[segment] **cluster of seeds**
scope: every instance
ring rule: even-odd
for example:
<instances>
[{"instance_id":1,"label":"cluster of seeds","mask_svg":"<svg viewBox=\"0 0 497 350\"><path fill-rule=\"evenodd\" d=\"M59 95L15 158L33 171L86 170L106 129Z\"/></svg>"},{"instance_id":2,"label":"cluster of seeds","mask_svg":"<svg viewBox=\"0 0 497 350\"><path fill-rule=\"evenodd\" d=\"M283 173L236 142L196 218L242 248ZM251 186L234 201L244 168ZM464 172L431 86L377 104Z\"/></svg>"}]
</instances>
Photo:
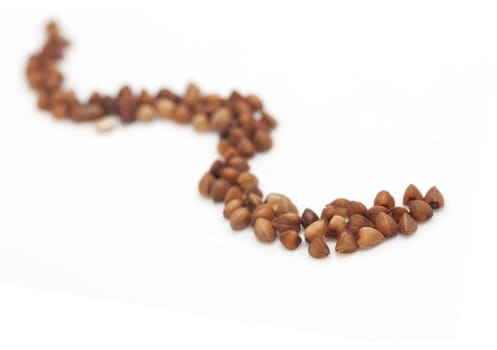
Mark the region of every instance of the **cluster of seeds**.
<instances>
[{"instance_id":1,"label":"cluster of seeds","mask_svg":"<svg viewBox=\"0 0 497 350\"><path fill-rule=\"evenodd\" d=\"M329 240L336 240L335 250L339 253L351 253L361 248L371 248L399 233L409 235L415 232L418 224L431 218L434 210L444 206L443 197L436 187L432 187L424 197L414 185L409 185L404 194L403 203L405 207L395 206L394 198L386 191L378 192L372 207L368 208L360 202L339 198L326 205L319 216L310 209L305 209L302 214L288 197L282 194L272 193L264 197L259 187L257 177L249 171L248 160L258 152L268 151L272 146L271 130L276 127L276 120L266 112L260 99L254 95L242 95L234 90L227 99L215 94L203 94L195 84L188 84L185 94L179 95L163 88L154 95L144 90L136 94L127 86L122 87L115 97L93 93L87 102L79 101L73 91L63 89L63 76L56 65L69 43L60 33L55 22L47 24L47 40L39 53L32 55L29 59L26 72L30 86L38 93L38 108L49 111L58 119L69 119L76 122L93 121L98 131L111 131L118 117L124 125L135 121L148 122L156 118L172 120L182 124L191 124L197 132L213 131L219 134L218 151L222 159L216 160L200 180L198 186L200 194L212 198L214 202L224 202L223 216L229 220L232 230L242 230L251 226L257 239L263 243L270 243L278 239L287 250L296 250L303 242L301 230L311 256L315 258L322 258L330 255Z\"/></svg>"}]
</instances>

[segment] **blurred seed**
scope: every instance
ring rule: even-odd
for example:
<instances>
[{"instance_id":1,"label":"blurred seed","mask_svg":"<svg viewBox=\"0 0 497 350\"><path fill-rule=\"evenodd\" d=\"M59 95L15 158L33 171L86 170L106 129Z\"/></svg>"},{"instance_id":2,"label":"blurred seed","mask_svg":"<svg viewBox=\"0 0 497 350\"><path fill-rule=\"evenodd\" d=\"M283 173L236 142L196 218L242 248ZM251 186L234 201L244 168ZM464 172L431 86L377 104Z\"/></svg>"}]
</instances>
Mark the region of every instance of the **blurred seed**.
<instances>
[{"instance_id":1,"label":"blurred seed","mask_svg":"<svg viewBox=\"0 0 497 350\"><path fill-rule=\"evenodd\" d=\"M160 98L156 101L155 106L160 117L165 119L172 118L173 111L175 107L175 103L171 100L166 98Z\"/></svg>"},{"instance_id":2,"label":"blurred seed","mask_svg":"<svg viewBox=\"0 0 497 350\"><path fill-rule=\"evenodd\" d=\"M155 118L156 114L155 110L151 105L147 104L143 104L137 109L136 116L136 120L143 122L147 122L151 121Z\"/></svg>"},{"instance_id":3,"label":"blurred seed","mask_svg":"<svg viewBox=\"0 0 497 350\"><path fill-rule=\"evenodd\" d=\"M226 203L233 199L242 199L243 195L243 193L241 189L237 186L231 186L229 190L226 192L224 200L225 202Z\"/></svg>"},{"instance_id":4,"label":"blurred seed","mask_svg":"<svg viewBox=\"0 0 497 350\"><path fill-rule=\"evenodd\" d=\"M204 174L200 181L198 185L199 191L203 196L209 196L211 191L212 184L214 183L215 179L215 177L209 172L205 174Z\"/></svg>"},{"instance_id":5,"label":"blurred seed","mask_svg":"<svg viewBox=\"0 0 497 350\"><path fill-rule=\"evenodd\" d=\"M115 127L116 123L115 122L115 118L111 116L105 116L101 118L100 118L95 121L95 127L98 132L107 132L111 130Z\"/></svg>"},{"instance_id":6,"label":"blurred seed","mask_svg":"<svg viewBox=\"0 0 497 350\"><path fill-rule=\"evenodd\" d=\"M225 209L224 207L223 215L226 219L230 219L231 216L234 211L239 208L243 207L243 203L242 200L238 199L234 199L225 204Z\"/></svg>"},{"instance_id":7,"label":"blurred seed","mask_svg":"<svg viewBox=\"0 0 497 350\"><path fill-rule=\"evenodd\" d=\"M239 171L240 172L246 172L249 170L249 166L247 161L245 158L238 156L233 156L235 157L228 158L226 162L227 165L232 167Z\"/></svg>"},{"instance_id":8,"label":"blurred seed","mask_svg":"<svg viewBox=\"0 0 497 350\"><path fill-rule=\"evenodd\" d=\"M383 242L385 239L384 235L382 233L375 229L370 227L364 227L359 230L358 235L357 243L358 247L363 248L370 248L375 246Z\"/></svg>"},{"instance_id":9,"label":"blurred seed","mask_svg":"<svg viewBox=\"0 0 497 350\"><path fill-rule=\"evenodd\" d=\"M314 258L322 258L327 257L330 253L329 247L328 246L324 240L320 237L315 237L309 244L308 251L310 255Z\"/></svg>"},{"instance_id":10,"label":"blurred seed","mask_svg":"<svg viewBox=\"0 0 497 350\"><path fill-rule=\"evenodd\" d=\"M249 209L245 207L241 207L233 211L230 218L230 224L232 229L235 230L241 230L249 226L250 222L251 214Z\"/></svg>"},{"instance_id":11,"label":"blurred seed","mask_svg":"<svg viewBox=\"0 0 497 350\"><path fill-rule=\"evenodd\" d=\"M294 250L301 244L302 240L299 234L295 231L291 230L288 230L281 233L280 233L279 237L280 241L286 249L290 250Z\"/></svg>"},{"instance_id":12,"label":"blurred seed","mask_svg":"<svg viewBox=\"0 0 497 350\"><path fill-rule=\"evenodd\" d=\"M237 144L237 149L241 156L249 158L253 156L254 155L256 151L256 147L254 145L251 140L246 137L243 137L245 138L240 139Z\"/></svg>"},{"instance_id":13,"label":"blurred seed","mask_svg":"<svg viewBox=\"0 0 497 350\"><path fill-rule=\"evenodd\" d=\"M245 203L248 208L252 211L257 207L263 203L262 197L258 194L251 192L252 193L248 193L247 196Z\"/></svg>"},{"instance_id":14,"label":"blurred seed","mask_svg":"<svg viewBox=\"0 0 497 350\"><path fill-rule=\"evenodd\" d=\"M238 177L237 181L241 188L246 191L247 190L252 187L258 185L258 179L252 174L248 172L242 172Z\"/></svg>"},{"instance_id":15,"label":"blurred seed","mask_svg":"<svg viewBox=\"0 0 497 350\"><path fill-rule=\"evenodd\" d=\"M409 207L411 216L417 221L420 222L424 222L430 219L433 215L433 210L431 206L429 204L422 200L414 200L410 202L409 203Z\"/></svg>"},{"instance_id":16,"label":"blurred seed","mask_svg":"<svg viewBox=\"0 0 497 350\"><path fill-rule=\"evenodd\" d=\"M260 130L256 130L253 136L253 146L254 144L256 150L260 152L264 152L269 150L272 146L272 139L270 135L267 131L262 130L258 129Z\"/></svg>"},{"instance_id":17,"label":"blurred seed","mask_svg":"<svg viewBox=\"0 0 497 350\"><path fill-rule=\"evenodd\" d=\"M415 200L422 200L423 198L422 194L416 186L412 184L410 184L406 189L403 198L403 203L404 205L408 205L410 201Z\"/></svg>"},{"instance_id":18,"label":"blurred seed","mask_svg":"<svg viewBox=\"0 0 497 350\"><path fill-rule=\"evenodd\" d=\"M222 107L214 112L211 118L211 122L210 123L211 129L218 132L222 132L228 129L228 128L231 124L233 119L231 112L228 108Z\"/></svg>"},{"instance_id":19,"label":"blurred seed","mask_svg":"<svg viewBox=\"0 0 497 350\"><path fill-rule=\"evenodd\" d=\"M433 209L438 209L443 207L444 205L444 198L443 196L436 186L432 186L428 191L424 197L424 201L428 203L432 208Z\"/></svg>"},{"instance_id":20,"label":"blurred seed","mask_svg":"<svg viewBox=\"0 0 497 350\"><path fill-rule=\"evenodd\" d=\"M225 166L227 167L222 168L219 173L220 177L223 178L233 184L235 184L236 183L239 176L239 172L234 168L229 166Z\"/></svg>"},{"instance_id":21,"label":"blurred seed","mask_svg":"<svg viewBox=\"0 0 497 350\"><path fill-rule=\"evenodd\" d=\"M335 207L331 205L328 205L322 210L321 215L321 219L322 219L329 222L331 218L335 215L336 215L336 211Z\"/></svg>"},{"instance_id":22,"label":"blurred seed","mask_svg":"<svg viewBox=\"0 0 497 350\"><path fill-rule=\"evenodd\" d=\"M215 179L211 187L210 193L215 203L216 202L222 202L228 190L230 189L231 185L229 182L224 179L220 178L221 179Z\"/></svg>"},{"instance_id":23,"label":"blurred seed","mask_svg":"<svg viewBox=\"0 0 497 350\"><path fill-rule=\"evenodd\" d=\"M209 128L207 116L203 113L198 113L193 116L192 121L192 125L195 131L200 132L206 132Z\"/></svg>"},{"instance_id":24,"label":"blurred seed","mask_svg":"<svg viewBox=\"0 0 497 350\"><path fill-rule=\"evenodd\" d=\"M390 238L396 235L398 231L398 225L396 221L390 216L382 212L381 212L376 216L375 223L375 228L382 233L385 237L386 238Z\"/></svg>"}]
</instances>

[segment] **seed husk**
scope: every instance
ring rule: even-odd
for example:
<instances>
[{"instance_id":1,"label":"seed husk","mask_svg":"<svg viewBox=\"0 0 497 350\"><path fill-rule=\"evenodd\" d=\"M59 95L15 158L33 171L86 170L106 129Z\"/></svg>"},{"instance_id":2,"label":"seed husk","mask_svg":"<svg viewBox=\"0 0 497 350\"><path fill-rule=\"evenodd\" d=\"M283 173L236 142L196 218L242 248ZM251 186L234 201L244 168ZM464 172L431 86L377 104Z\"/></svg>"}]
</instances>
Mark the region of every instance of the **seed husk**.
<instances>
[{"instance_id":1,"label":"seed husk","mask_svg":"<svg viewBox=\"0 0 497 350\"><path fill-rule=\"evenodd\" d=\"M267 243L274 241L276 238L276 233L274 228L270 220L263 218L259 218L255 221L254 226L254 232L257 238L260 242Z\"/></svg>"},{"instance_id":2,"label":"seed husk","mask_svg":"<svg viewBox=\"0 0 497 350\"><path fill-rule=\"evenodd\" d=\"M403 203L404 205L408 205L410 201L417 200L422 200L423 198L422 194L418 188L415 185L411 184L406 188L403 198Z\"/></svg>"},{"instance_id":3,"label":"seed husk","mask_svg":"<svg viewBox=\"0 0 497 350\"><path fill-rule=\"evenodd\" d=\"M302 239L299 234L295 231L291 230L288 230L281 233L280 233L279 237L280 241L285 248L289 250L294 250L301 244L302 240Z\"/></svg>"},{"instance_id":4,"label":"seed husk","mask_svg":"<svg viewBox=\"0 0 497 350\"><path fill-rule=\"evenodd\" d=\"M369 207L366 217L372 222L374 222L376 218L376 217L380 212L389 213L389 209L384 206L376 206L376 205L370 208Z\"/></svg>"},{"instance_id":5,"label":"seed husk","mask_svg":"<svg viewBox=\"0 0 497 350\"><path fill-rule=\"evenodd\" d=\"M385 236L385 238L390 238L396 235L398 231L398 225L396 221L390 216L382 212L381 212L376 216L375 223L375 228Z\"/></svg>"},{"instance_id":6,"label":"seed husk","mask_svg":"<svg viewBox=\"0 0 497 350\"><path fill-rule=\"evenodd\" d=\"M330 253L329 247L328 246L324 240L320 237L315 237L309 244L308 251L310 255L314 258L318 258L316 259L327 257Z\"/></svg>"},{"instance_id":7,"label":"seed husk","mask_svg":"<svg viewBox=\"0 0 497 350\"><path fill-rule=\"evenodd\" d=\"M276 230L281 233L282 232L289 230L293 230L300 233L300 229L301 219L299 215L294 213L285 213L273 219L273 224Z\"/></svg>"},{"instance_id":8,"label":"seed husk","mask_svg":"<svg viewBox=\"0 0 497 350\"><path fill-rule=\"evenodd\" d=\"M420 222L424 222L430 219L433 215L433 210L431 206L429 204L422 200L414 200L409 202L410 215L417 221Z\"/></svg>"},{"instance_id":9,"label":"seed husk","mask_svg":"<svg viewBox=\"0 0 497 350\"><path fill-rule=\"evenodd\" d=\"M306 242L310 242L313 239L317 237L323 238L327 230L327 225L325 221L323 220L318 220L309 225L304 231L304 237L306 241Z\"/></svg>"},{"instance_id":10,"label":"seed husk","mask_svg":"<svg viewBox=\"0 0 497 350\"><path fill-rule=\"evenodd\" d=\"M366 248L370 248L375 246L385 241L385 238L383 234L377 230L373 228L369 227L364 227L359 230L358 235L357 243L358 247L365 249Z\"/></svg>"},{"instance_id":11,"label":"seed husk","mask_svg":"<svg viewBox=\"0 0 497 350\"><path fill-rule=\"evenodd\" d=\"M219 179L215 179L211 187L210 193L215 203L216 202L222 202L227 192L231 187L231 184L226 180L221 178Z\"/></svg>"},{"instance_id":12,"label":"seed husk","mask_svg":"<svg viewBox=\"0 0 497 350\"><path fill-rule=\"evenodd\" d=\"M436 186L432 186L428 191L424 197L424 201L425 201L433 208L431 209L436 209L443 208L444 204L444 198L443 196Z\"/></svg>"},{"instance_id":13,"label":"seed husk","mask_svg":"<svg viewBox=\"0 0 497 350\"><path fill-rule=\"evenodd\" d=\"M272 220L274 217L274 211L271 205L267 204L268 203L263 203L258 206L253 210L251 218L252 223L253 223L259 218L263 218L268 220Z\"/></svg>"},{"instance_id":14,"label":"seed husk","mask_svg":"<svg viewBox=\"0 0 497 350\"><path fill-rule=\"evenodd\" d=\"M319 218L315 212L308 208L306 208L303 212L301 216L302 220L302 225L305 229L306 228L311 224L316 221L320 219Z\"/></svg>"},{"instance_id":15,"label":"seed husk","mask_svg":"<svg viewBox=\"0 0 497 350\"><path fill-rule=\"evenodd\" d=\"M225 207L223 211L223 215L226 219L230 219L230 218L232 214L235 210L244 206L242 200L238 199L234 199L225 204Z\"/></svg>"},{"instance_id":16,"label":"seed husk","mask_svg":"<svg viewBox=\"0 0 497 350\"><path fill-rule=\"evenodd\" d=\"M347 230L355 235L357 235L358 232L360 228L365 227L372 227L374 226L371 221L364 216L357 214L355 214L350 217L348 222L347 225Z\"/></svg>"},{"instance_id":17,"label":"seed husk","mask_svg":"<svg viewBox=\"0 0 497 350\"><path fill-rule=\"evenodd\" d=\"M225 204L230 201L234 199L242 199L243 195L243 193L239 186L231 186L229 190L226 192L224 200Z\"/></svg>"},{"instance_id":18,"label":"seed husk","mask_svg":"<svg viewBox=\"0 0 497 350\"><path fill-rule=\"evenodd\" d=\"M399 221L403 214L409 212L403 207L395 207L391 209L390 214L398 224Z\"/></svg>"},{"instance_id":19,"label":"seed husk","mask_svg":"<svg viewBox=\"0 0 497 350\"><path fill-rule=\"evenodd\" d=\"M355 252L358 248L357 242L356 241L356 237L354 233L348 230L344 230L338 237L335 247L335 251L342 254L351 253Z\"/></svg>"},{"instance_id":20,"label":"seed husk","mask_svg":"<svg viewBox=\"0 0 497 350\"><path fill-rule=\"evenodd\" d=\"M233 211L230 218L230 224L233 230L241 230L249 226L250 224L251 214L249 209L245 207L241 207Z\"/></svg>"},{"instance_id":21,"label":"seed husk","mask_svg":"<svg viewBox=\"0 0 497 350\"><path fill-rule=\"evenodd\" d=\"M211 192L211 189L212 185L216 179L215 178L209 171L208 173L204 174L200 180L198 186L199 192L204 196L209 196Z\"/></svg>"},{"instance_id":22,"label":"seed husk","mask_svg":"<svg viewBox=\"0 0 497 350\"><path fill-rule=\"evenodd\" d=\"M333 201L329 204L335 208L336 214L342 216L342 217L346 217L350 215L349 212L350 201L348 199L342 198L338 198Z\"/></svg>"},{"instance_id":23,"label":"seed husk","mask_svg":"<svg viewBox=\"0 0 497 350\"><path fill-rule=\"evenodd\" d=\"M348 212L349 216L355 215L357 214L363 216L365 216L367 212L367 208L366 207L363 203L356 201L350 201L349 203L349 207Z\"/></svg>"},{"instance_id":24,"label":"seed husk","mask_svg":"<svg viewBox=\"0 0 497 350\"><path fill-rule=\"evenodd\" d=\"M409 235L413 233L417 230L417 224L416 220L410 216L408 212L404 213L399 221L399 224L398 229L400 233L405 235Z\"/></svg>"},{"instance_id":25,"label":"seed husk","mask_svg":"<svg viewBox=\"0 0 497 350\"><path fill-rule=\"evenodd\" d=\"M327 229L325 234L326 238L331 239L336 239L345 229L347 224L345 218L339 215L334 215L329 222L327 226Z\"/></svg>"},{"instance_id":26,"label":"seed husk","mask_svg":"<svg viewBox=\"0 0 497 350\"><path fill-rule=\"evenodd\" d=\"M384 206L389 209L393 208L395 205L395 201L392 195L387 191L380 191L376 196L374 202L374 206L379 205Z\"/></svg>"}]
</instances>

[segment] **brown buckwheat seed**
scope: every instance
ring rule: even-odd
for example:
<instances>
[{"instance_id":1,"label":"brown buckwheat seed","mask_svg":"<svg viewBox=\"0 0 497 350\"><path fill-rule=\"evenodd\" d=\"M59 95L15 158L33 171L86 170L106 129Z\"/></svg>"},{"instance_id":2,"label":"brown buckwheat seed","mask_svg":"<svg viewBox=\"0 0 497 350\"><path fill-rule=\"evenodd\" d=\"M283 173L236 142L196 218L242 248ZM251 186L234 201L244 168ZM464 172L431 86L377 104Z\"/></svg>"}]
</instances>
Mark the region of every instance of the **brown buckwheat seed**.
<instances>
[{"instance_id":1,"label":"brown buckwheat seed","mask_svg":"<svg viewBox=\"0 0 497 350\"><path fill-rule=\"evenodd\" d=\"M336 243L335 247L335 251L342 254L355 252L358 248L358 246L356 240L355 234L348 230L344 230L338 237L337 243Z\"/></svg>"},{"instance_id":2,"label":"brown buckwheat seed","mask_svg":"<svg viewBox=\"0 0 497 350\"><path fill-rule=\"evenodd\" d=\"M236 209L244 207L243 206L243 202L239 199L234 199L225 204L225 209L224 207L223 215L226 219L230 219L232 214Z\"/></svg>"},{"instance_id":3,"label":"brown buckwheat seed","mask_svg":"<svg viewBox=\"0 0 497 350\"><path fill-rule=\"evenodd\" d=\"M345 218L339 215L334 215L329 222L327 227L326 234L326 238L331 239L336 239L345 229L347 224Z\"/></svg>"},{"instance_id":4,"label":"brown buckwheat seed","mask_svg":"<svg viewBox=\"0 0 497 350\"><path fill-rule=\"evenodd\" d=\"M302 214L301 216L302 220L302 225L305 229L306 228L311 224L316 221L320 219L319 218L315 212L310 209L306 208Z\"/></svg>"},{"instance_id":5,"label":"brown buckwheat seed","mask_svg":"<svg viewBox=\"0 0 497 350\"><path fill-rule=\"evenodd\" d=\"M359 230L358 235L357 243L358 247L363 248L370 248L375 246L381 243L385 240L385 237L382 233L375 229L370 227L364 227Z\"/></svg>"},{"instance_id":6,"label":"brown buckwheat seed","mask_svg":"<svg viewBox=\"0 0 497 350\"><path fill-rule=\"evenodd\" d=\"M441 193L436 186L432 186L428 191L424 197L424 201L428 203L433 209L438 209L443 207L444 205L444 199Z\"/></svg>"},{"instance_id":7,"label":"brown buckwheat seed","mask_svg":"<svg viewBox=\"0 0 497 350\"><path fill-rule=\"evenodd\" d=\"M409 235L413 233L417 230L417 223L415 219L413 219L409 213L405 212L402 216L399 221L398 229L401 234Z\"/></svg>"},{"instance_id":8,"label":"brown buckwheat seed","mask_svg":"<svg viewBox=\"0 0 497 350\"><path fill-rule=\"evenodd\" d=\"M382 233L385 237L386 238L390 238L396 235L398 231L398 225L396 221L390 216L382 212L381 212L376 216L375 223L375 228Z\"/></svg>"},{"instance_id":9,"label":"brown buckwheat seed","mask_svg":"<svg viewBox=\"0 0 497 350\"><path fill-rule=\"evenodd\" d=\"M416 200L420 200L424 199L420 191L415 185L411 184L406 188L403 198L403 203L404 205L408 205L410 201Z\"/></svg>"},{"instance_id":10,"label":"brown buckwheat seed","mask_svg":"<svg viewBox=\"0 0 497 350\"><path fill-rule=\"evenodd\" d=\"M318 220L309 225L304 231L304 237L306 241L306 242L310 242L313 239L317 237L323 238L327 230L327 225L325 221L323 220Z\"/></svg>"},{"instance_id":11,"label":"brown buckwheat seed","mask_svg":"<svg viewBox=\"0 0 497 350\"><path fill-rule=\"evenodd\" d=\"M433 215L433 210L431 206L429 204L422 200L414 200L409 202L409 207L411 216L417 221L420 222L424 222L430 219Z\"/></svg>"},{"instance_id":12,"label":"brown buckwheat seed","mask_svg":"<svg viewBox=\"0 0 497 350\"><path fill-rule=\"evenodd\" d=\"M391 194L389 192L385 191L380 191L376 196L374 201L374 205L377 206L384 206L389 209L393 208L395 205L395 201Z\"/></svg>"},{"instance_id":13,"label":"brown buckwheat seed","mask_svg":"<svg viewBox=\"0 0 497 350\"><path fill-rule=\"evenodd\" d=\"M300 232L301 219L298 214L292 213L285 213L273 219L273 224L276 230L281 233L282 232L289 230L293 230L297 232Z\"/></svg>"},{"instance_id":14,"label":"brown buckwheat seed","mask_svg":"<svg viewBox=\"0 0 497 350\"><path fill-rule=\"evenodd\" d=\"M285 248L289 250L295 250L301 244L302 240L299 234L295 231L291 230L288 230L281 233L280 233L279 237L280 241Z\"/></svg>"},{"instance_id":15,"label":"brown buckwheat seed","mask_svg":"<svg viewBox=\"0 0 497 350\"><path fill-rule=\"evenodd\" d=\"M276 233L274 228L270 220L263 218L259 218L255 221L254 226L254 231L257 238L260 242L267 243L274 241L276 238Z\"/></svg>"},{"instance_id":16,"label":"brown buckwheat seed","mask_svg":"<svg viewBox=\"0 0 497 350\"><path fill-rule=\"evenodd\" d=\"M324 240L320 237L315 237L309 244L308 251L310 255L314 258L322 258L327 257L330 253L329 247L328 246Z\"/></svg>"},{"instance_id":17,"label":"brown buckwheat seed","mask_svg":"<svg viewBox=\"0 0 497 350\"><path fill-rule=\"evenodd\" d=\"M233 211L230 218L230 224L233 230L241 230L249 226L250 224L251 214L249 209L245 207L241 207Z\"/></svg>"}]
</instances>

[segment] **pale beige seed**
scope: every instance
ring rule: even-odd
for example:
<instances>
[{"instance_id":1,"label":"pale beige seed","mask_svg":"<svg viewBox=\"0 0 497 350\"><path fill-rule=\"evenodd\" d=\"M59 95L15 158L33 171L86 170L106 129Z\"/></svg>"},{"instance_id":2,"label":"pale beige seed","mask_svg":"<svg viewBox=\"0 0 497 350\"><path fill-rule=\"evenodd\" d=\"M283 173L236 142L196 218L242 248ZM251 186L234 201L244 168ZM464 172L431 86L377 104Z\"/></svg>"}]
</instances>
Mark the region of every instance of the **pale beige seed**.
<instances>
[{"instance_id":1,"label":"pale beige seed","mask_svg":"<svg viewBox=\"0 0 497 350\"><path fill-rule=\"evenodd\" d=\"M206 115L202 113L198 113L193 116L192 120L192 124L195 131L200 132L205 132L209 129L208 123L208 119Z\"/></svg>"},{"instance_id":2,"label":"pale beige seed","mask_svg":"<svg viewBox=\"0 0 497 350\"><path fill-rule=\"evenodd\" d=\"M175 103L171 100L166 98L160 98L156 101L155 105L158 113L161 118L171 118L172 116L173 111L175 107Z\"/></svg>"},{"instance_id":3,"label":"pale beige seed","mask_svg":"<svg viewBox=\"0 0 497 350\"><path fill-rule=\"evenodd\" d=\"M139 107L136 113L136 119L139 121L144 122L148 122L152 121L155 117L156 116L156 112L154 108L150 105L148 104L144 104Z\"/></svg>"},{"instance_id":4,"label":"pale beige seed","mask_svg":"<svg viewBox=\"0 0 497 350\"><path fill-rule=\"evenodd\" d=\"M116 125L115 118L111 116L104 116L104 117L97 119L94 123L95 127L98 132L107 132L113 129Z\"/></svg>"}]
</instances>

